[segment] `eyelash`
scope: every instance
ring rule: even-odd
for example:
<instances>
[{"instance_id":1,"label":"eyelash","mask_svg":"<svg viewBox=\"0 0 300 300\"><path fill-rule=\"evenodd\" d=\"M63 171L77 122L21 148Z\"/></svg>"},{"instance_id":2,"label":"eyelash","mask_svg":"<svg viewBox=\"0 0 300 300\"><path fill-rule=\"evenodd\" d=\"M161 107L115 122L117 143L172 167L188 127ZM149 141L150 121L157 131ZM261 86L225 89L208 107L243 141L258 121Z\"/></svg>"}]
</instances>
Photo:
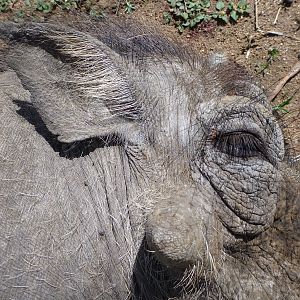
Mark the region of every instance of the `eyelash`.
<instances>
[{"instance_id":1,"label":"eyelash","mask_svg":"<svg viewBox=\"0 0 300 300\"><path fill-rule=\"evenodd\" d=\"M233 132L229 133L220 134L215 138L214 146L222 152L234 157L238 157L247 158L257 156L264 153L263 149L264 149L262 141L259 138L252 134L247 132Z\"/></svg>"}]
</instances>

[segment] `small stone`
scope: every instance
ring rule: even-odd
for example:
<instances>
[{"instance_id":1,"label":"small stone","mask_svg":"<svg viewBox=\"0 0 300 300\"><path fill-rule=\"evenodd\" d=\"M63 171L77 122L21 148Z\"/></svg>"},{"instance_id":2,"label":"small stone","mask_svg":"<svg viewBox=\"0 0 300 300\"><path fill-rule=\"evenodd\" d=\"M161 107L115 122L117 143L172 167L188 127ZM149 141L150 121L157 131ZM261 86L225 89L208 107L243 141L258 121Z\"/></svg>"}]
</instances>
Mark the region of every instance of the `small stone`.
<instances>
[{"instance_id":1,"label":"small stone","mask_svg":"<svg viewBox=\"0 0 300 300\"><path fill-rule=\"evenodd\" d=\"M291 6L293 2L293 0L282 0L282 3L286 6Z\"/></svg>"}]
</instances>

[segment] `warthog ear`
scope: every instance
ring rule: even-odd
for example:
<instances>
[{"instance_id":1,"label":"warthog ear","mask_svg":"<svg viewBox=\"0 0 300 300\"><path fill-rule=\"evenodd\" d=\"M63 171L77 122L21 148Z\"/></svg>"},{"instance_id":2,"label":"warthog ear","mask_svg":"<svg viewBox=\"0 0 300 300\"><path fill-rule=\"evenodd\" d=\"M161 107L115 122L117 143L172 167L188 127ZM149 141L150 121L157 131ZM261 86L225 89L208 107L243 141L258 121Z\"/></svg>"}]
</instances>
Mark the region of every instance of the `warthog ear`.
<instances>
[{"instance_id":1,"label":"warthog ear","mask_svg":"<svg viewBox=\"0 0 300 300\"><path fill-rule=\"evenodd\" d=\"M139 106L133 98L125 76L121 70L122 61L120 57L104 44L92 36L66 28L60 29L48 24L32 24L20 26L13 23L0 24L0 36L14 42L4 57L5 62L16 71L23 83L24 87L28 89L32 96L32 102L38 111L49 130L58 137L59 141L68 143L94 137L128 132L128 126L136 126L136 122L139 117Z\"/></svg>"}]
</instances>

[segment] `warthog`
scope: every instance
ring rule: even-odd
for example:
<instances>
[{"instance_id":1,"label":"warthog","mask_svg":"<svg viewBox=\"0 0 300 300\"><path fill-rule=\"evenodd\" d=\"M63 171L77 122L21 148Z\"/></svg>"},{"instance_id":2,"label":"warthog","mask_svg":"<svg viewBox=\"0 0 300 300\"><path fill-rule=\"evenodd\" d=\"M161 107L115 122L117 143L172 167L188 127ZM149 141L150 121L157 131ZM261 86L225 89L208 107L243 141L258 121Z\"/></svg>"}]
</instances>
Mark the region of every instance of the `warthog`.
<instances>
[{"instance_id":1,"label":"warthog","mask_svg":"<svg viewBox=\"0 0 300 300\"><path fill-rule=\"evenodd\" d=\"M289 166L282 133L262 90L246 71L221 55L203 57L184 49L140 26L129 22L106 21L73 25L1 23L0 31L3 42L0 65L0 257L0 299L7 299L214 299L300 299L299 277L299 173Z\"/></svg>"}]
</instances>

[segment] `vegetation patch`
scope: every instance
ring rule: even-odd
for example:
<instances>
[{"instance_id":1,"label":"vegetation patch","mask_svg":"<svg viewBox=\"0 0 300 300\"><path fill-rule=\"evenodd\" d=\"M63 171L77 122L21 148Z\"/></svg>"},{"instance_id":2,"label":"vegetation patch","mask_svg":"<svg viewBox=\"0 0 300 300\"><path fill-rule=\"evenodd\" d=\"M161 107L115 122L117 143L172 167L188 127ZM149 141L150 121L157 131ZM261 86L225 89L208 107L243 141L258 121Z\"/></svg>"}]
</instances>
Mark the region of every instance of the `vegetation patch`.
<instances>
[{"instance_id":1,"label":"vegetation patch","mask_svg":"<svg viewBox=\"0 0 300 300\"><path fill-rule=\"evenodd\" d=\"M103 17L106 13L107 9L108 10L113 13L117 14L121 11L129 14L133 12L136 8L134 3L130 1L126 0L120 0L112 1L110 6L105 8L101 5L99 1L95 0L23 0L0 0L0 13L14 12L15 16L15 22L25 17L34 17L40 15L46 15L54 12L58 10L68 11L73 10L79 10L87 13L93 17Z\"/></svg>"},{"instance_id":2,"label":"vegetation patch","mask_svg":"<svg viewBox=\"0 0 300 300\"><path fill-rule=\"evenodd\" d=\"M258 73L263 75L264 76L266 71L267 71L272 63L277 59L280 54L279 50L277 48L273 47L268 50L268 55L266 60L267 61L258 65Z\"/></svg>"},{"instance_id":3,"label":"vegetation patch","mask_svg":"<svg viewBox=\"0 0 300 300\"><path fill-rule=\"evenodd\" d=\"M250 12L250 7L249 3L245 0L233 1L224 1L220 0L216 1L206 0L167 0L170 9L166 12L164 12L164 17L165 23L175 25L181 34L186 28L191 29L195 28L199 24L205 22L209 22L215 20L219 23L226 24L230 22L236 23L240 17L247 16Z\"/></svg>"},{"instance_id":4,"label":"vegetation patch","mask_svg":"<svg viewBox=\"0 0 300 300\"><path fill-rule=\"evenodd\" d=\"M291 96L289 97L285 100L284 100L280 103L272 107L274 111L282 112L285 113L289 113L289 110L287 109L286 108L287 105L289 105L293 97Z\"/></svg>"}]
</instances>

